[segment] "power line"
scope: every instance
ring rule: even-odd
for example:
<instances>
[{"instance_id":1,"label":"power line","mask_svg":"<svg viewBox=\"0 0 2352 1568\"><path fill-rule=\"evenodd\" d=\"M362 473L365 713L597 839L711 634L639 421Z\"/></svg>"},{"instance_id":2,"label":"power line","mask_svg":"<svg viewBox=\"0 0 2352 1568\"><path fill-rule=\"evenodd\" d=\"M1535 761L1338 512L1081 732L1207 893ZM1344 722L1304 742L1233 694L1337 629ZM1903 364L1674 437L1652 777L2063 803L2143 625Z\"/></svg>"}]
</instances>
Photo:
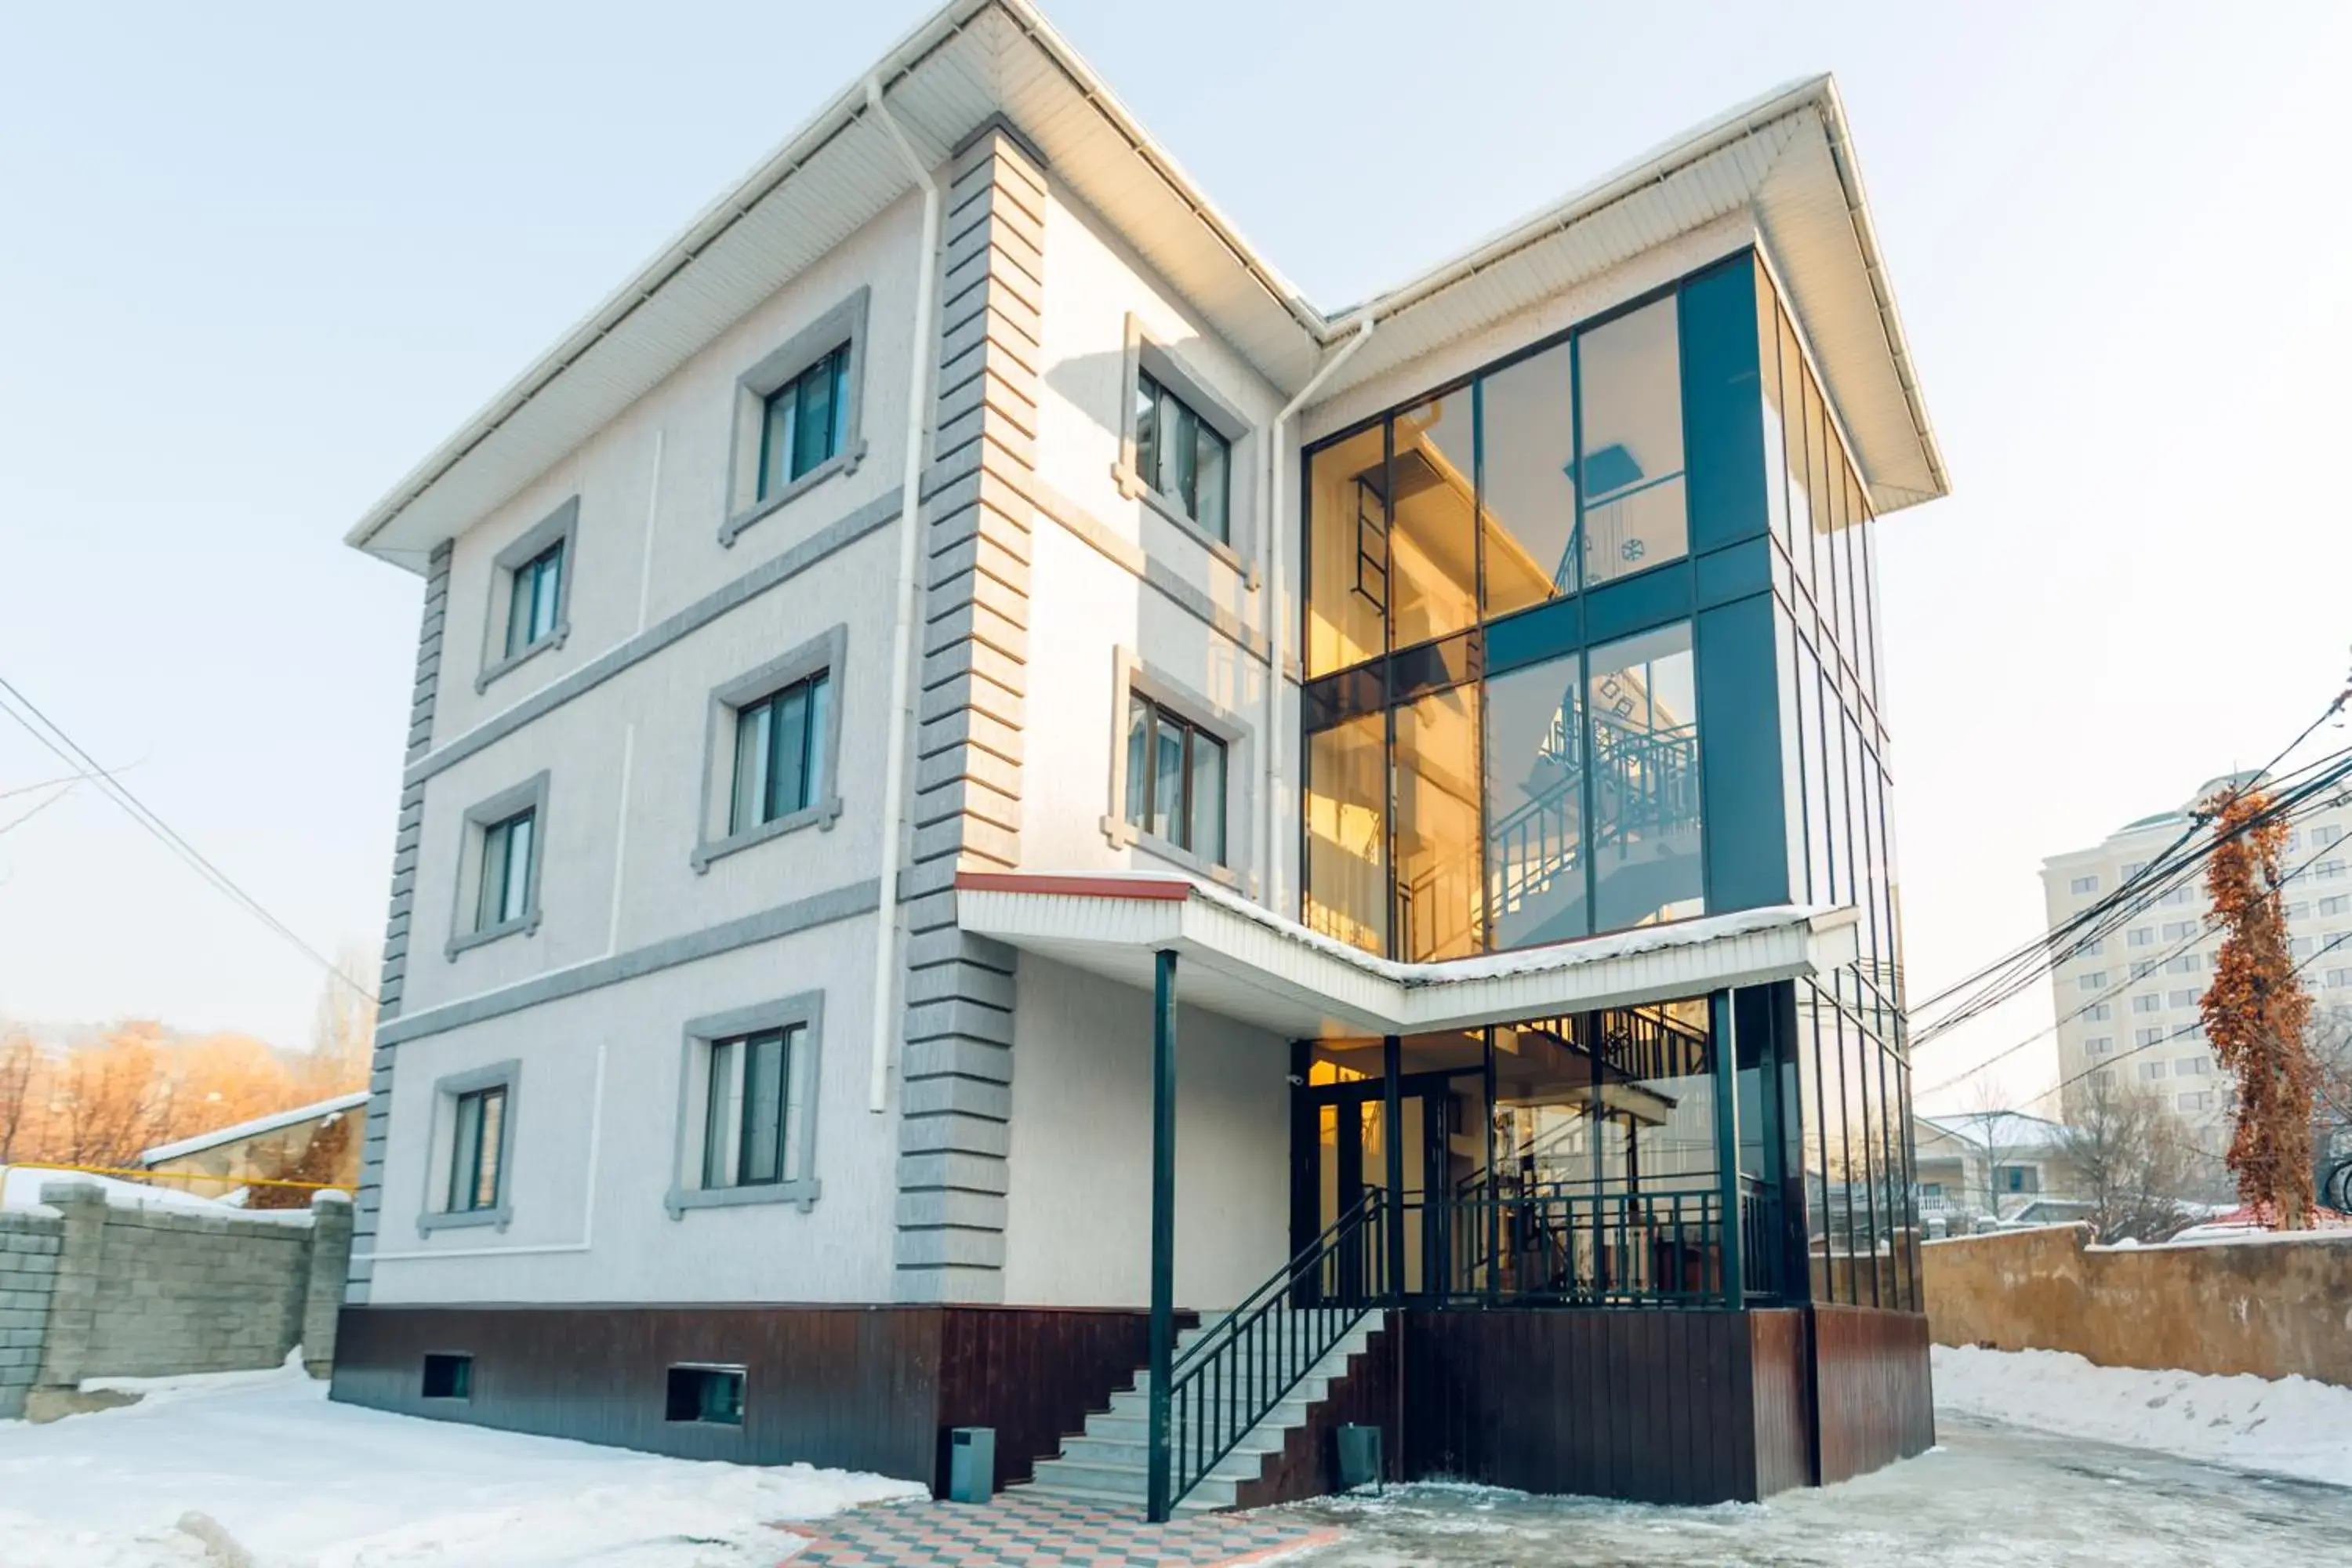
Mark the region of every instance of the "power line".
<instances>
[{"instance_id":1,"label":"power line","mask_svg":"<svg viewBox=\"0 0 2352 1568\"><path fill-rule=\"evenodd\" d=\"M2111 993L2104 992L2047 1026L1947 1079L1927 1088L1915 1090L1915 1095L1931 1095L1958 1085L2056 1032L2060 1027L2097 1005L2114 1003L2131 992L2143 981L2162 976L2162 965L2201 942L2209 931L2201 917L2197 931L2160 956L2144 962L2152 967L2128 979L2125 985ZM2325 854L2343 847L2342 844L2320 844L2279 880L2281 889L2298 879ZM2332 949L2334 942L2321 952ZM2135 1047L2133 1052L2148 1047Z\"/></svg>"},{"instance_id":2,"label":"power line","mask_svg":"<svg viewBox=\"0 0 2352 1568\"><path fill-rule=\"evenodd\" d=\"M0 824L0 836L15 829L71 794L79 781L69 779L62 782L54 794L32 806L5 824Z\"/></svg>"},{"instance_id":3,"label":"power line","mask_svg":"<svg viewBox=\"0 0 2352 1568\"><path fill-rule=\"evenodd\" d=\"M0 801L68 784L74 784L105 776L111 777L128 770L132 764L126 764L123 768L110 771L91 772L78 772L28 784L21 785L0 791Z\"/></svg>"},{"instance_id":4,"label":"power line","mask_svg":"<svg viewBox=\"0 0 2352 1568\"><path fill-rule=\"evenodd\" d=\"M2141 872L2128 879L2109 896L2092 904L2038 938L1992 960L1935 994L1911 1005L1913 1015L1924 1014L1973 986L1998 990L2014 978L2018 990L2040 975L2037 968L2019 975L2017 967L2050 951L2051 946L2138 892L2147 891L2157 875L2169 869L2171 858L2196 836L2205 818L2191 810L2191 820L2179 836L2144 864ZM2252 775L2260 780L2352 700L2352 685L2348 685L2333 697L2315 718ZM2071 955L2071 951L2058 954L2053 963ZM2017 993L2010 988L1998 1000ZM2315 763L2295 771L2307 773ZM2274 788L2285 781L2273 781Z\"/></svg>"},{"instance_id":5,"label":"power line","mask_svg":"<svg viewBox=\"0 0 2352 1568\"><path fill-rule=\"evenodd\" d=\"M216 889L323 969L329 975L373 1003L377 996L316 950L226 874L119 781L109 773L67 731L2 676L0 689L31 715L30 721L5 701L0 701L0 710L69 766L88 771L103 790L131 819Z\"/></svg>"}]
</instances>

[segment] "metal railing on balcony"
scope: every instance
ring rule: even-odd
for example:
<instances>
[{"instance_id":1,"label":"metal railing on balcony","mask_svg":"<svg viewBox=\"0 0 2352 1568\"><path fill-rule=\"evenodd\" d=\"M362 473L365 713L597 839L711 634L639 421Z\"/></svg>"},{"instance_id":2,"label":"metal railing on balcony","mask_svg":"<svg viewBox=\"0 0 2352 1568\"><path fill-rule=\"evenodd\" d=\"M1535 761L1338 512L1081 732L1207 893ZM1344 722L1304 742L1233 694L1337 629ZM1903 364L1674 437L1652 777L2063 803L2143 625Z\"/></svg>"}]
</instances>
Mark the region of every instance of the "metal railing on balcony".
<instances>
[{"instance_id":1,"label":"metal railing on balcony","mask_svg":"<svg viewBox=\"0 0 2352 1568\"><path fill-rule=\"evenodd\" d=\"M1447 1198L1406 1200L1407 1220L1421 1244L1418 1280L1411 1258L1405 1263L1404 1290L1450 1301L1519 1302L1594 1307L1725 1305L1733 1300L1724 1286L1723 1194L1717 1186L1612 1192L1560 1185L1493 1195L1481 1185ZM1739 1215L1740 1301L1776 1298L1780 1226L1777 1200L1759 1180L1740 1177Z\"/></svg>"}]
</instances>

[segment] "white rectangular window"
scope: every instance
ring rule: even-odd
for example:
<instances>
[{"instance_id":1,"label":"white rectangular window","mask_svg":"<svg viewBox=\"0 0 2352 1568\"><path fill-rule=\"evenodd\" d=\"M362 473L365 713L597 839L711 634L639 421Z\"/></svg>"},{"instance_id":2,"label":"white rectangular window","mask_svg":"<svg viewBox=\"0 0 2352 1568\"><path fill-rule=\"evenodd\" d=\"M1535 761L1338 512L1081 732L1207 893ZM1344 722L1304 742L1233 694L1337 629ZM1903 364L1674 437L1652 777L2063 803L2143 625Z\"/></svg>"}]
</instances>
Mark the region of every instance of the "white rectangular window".
<instances>
[{"instance_id":1,"label":"white rectangular window","mask_svg":"<svg viewBox=\"0 0 2352 1568\"><path fill-rule=\"evenodd\" d=\"M2137 877L2145 869L2147 862L2125 862L2121 868L2121 879L2126 882Z\"/></svg>"},{"instance_id":2,"label":"white rectangular window","mask_svg":"<svg viewBox=\"0 0 2352 1568\"><path fill-rule=\"evenodd\" d=\"M1127 738L1125 817L1128 823L1217 865L1224 863L1226 852L1226 745L1223 740L1139 693L1130 691Z\"/></svg>"},{"instance_id":3,"label":"white rectangular window","mask_svg":"<svg viewBox=\"0 0 2352 1568\"><path fill-rule=\"evenodd\" d=\"M827 706L832 697L829 672L820 672L737 709L730 833L741 833L805 809L824 795Z\"/></svg>"},{"instance_id":4,"label":"white rectangular window","mask_svg":"<svg viewBox=\"0 0 2352 1568\"><path fill-rule=\"evenodd\" d=\"M2136 1048L2153 1047L2163 1042L2168 1032L2160 1026L2135 1029L2134 1043Z\"/></svg>"},{"instance_id":5,"label":"white rectangular window","mask_svg":"<svg viewBox=\"0 0 2352 1568\"><path fill-rule=\"evenodd\" d=\"M2099 879L2096 874L2074 877L2070 883L2070 894L2076 896L2082 896L2095 893L2099 887Z\"/></svg>"},{"instance_id":6,"label":"white rectangular window","mask_svg":"<svg viewBox=\"0 0 2352 1568\"><path fill-rule=\"evenodd\" d=\"M2172 1065L2173 1075L2177 1078L2201 1077L2210 1075L2211 1065L2209 1059L2201 1057L2177 1059Z\"/></svg>"},{"instance_id":7,"label":"white rectangular window","mask_svg":"<svg viewBox=\"0 0 2352 1568\"><path fill-rule=\"evenodd\" d=\"M2352 968L2335 968L2326 971L2324 980L2326 987L2331 989L2352 988Z\"/></svg>"},{"instance_id":8,"label":"white rectangular window","mask_svg":"<svg viewBox=\"0 0 2352 1568\"><path fill-rule=\"evenodd\" d=\"M2103 990L2108 985L2108 975L2103 972L2093 972L2078 976L2078 987L2085 992Z\"/></svg>"},{"instance_id":9,"label":"white rectangular window","mask_svg":"<svg viewBox=\"0 0 2352 1568\"><path fill-rule=\"evenodd\" d=\"M2154 1081L2162 1079L2165 1076L2165 1064L2160 1061L2150 1061L2138 1064L2138 1077L2143 1081Z\"/></svg>"},{"instance_id":10,"label":"white rectangular window","mask_svg":"<svg viewBox=\"0 0 2352 1568\"><path fill-rule=\"evenodd\" d=\"M511 576L505 650L508 658L516 658L535 644L555 635L562 604L562 587L566 544L560 539L534 557L516 567Z\"/></svg>"},{"instance_id":11,"label":"white rectangular window","mask_svg":"<svg viewBox=\"0 0 2352 1568\"><path fill-rule=\"evenodd\" d=\"M502 1139L507 1100L507 1087L497 1085L457 1095L453 1103L453 1138L446 1213L471 1213L499 1208L502 1187Z\"/></svg>"},{"instance_id":12,"label":"white rectangular window","mask_svg":"<svg viewBox=\"0 0 2352 1568\"><path fill-rule=\"evenodd\" d=\"M2347 862L2341 858L2331 858L2318 862L2313 867L2312 875L2318 879L2328 880L2343 879L2347 873Z\"/></svg>"},{"instance_id":13,"label":"white rectangular window","mask_svg":"<svg viewBox=\"0 0 2352 1568\"><path fill-rule=\"evenodd\" d=\"M2168 973L2195 973L2202 971L2202 960L2200 954L2191 952L2179 955L2168 961L2164 967Z\"/></svg>"},{"instance_id":14,"label":"white rectangular window","mask_svg":"<svg viewBox=\"0 0 2352 1568\"><path fill-rule=\"evenodd\" d=\"M2090 1005L2083 1009L2080 1016L2086 1021L2093 1022L2107 1021L2112 1016L2111 1005L2104 1002Z\"/></svg>"},{"instance_id":15,"label":"white rectangular window","mask_svg":"<svg viewBox=\"0 0 2352 1568\"><path fill-rule=\"evenodd\" d=\"M2163 938L2169 942L2190 939L2201 930L2201 922L2193 921L2168 921L2163 928Z\"/></svg>"},{"instance_id":16,"label":"white rectangular window","mask_svg":"<svg viewBox=\"0 0 2352 1568\"><path fill-rule=\"evenodd\" d=\"M2214 1095L2211 1089L2179 1093L2176 1102L2179 1110L2196 1112L2210 1110L2214 1103Z\"/></svg>"},{"instance_id":17,"label":"white rectangular window","mask_svg":"<svg viewBox=\"0 0 2352 1568\"><path fill-rule=\"evenodd\" d=\"M1139 476L1165 500L1176 503L1196 524L1219 541L1230 542L1230 444L1223 434L1146 371L1138 370L1134 407L1136 465Z\"/></svg>"},{"instance_id":18,"label":"white rectangular window","mask_svg":"<svg viewBox=\"0 0 2352 1568\"><path fill-rule=\"evenodd\" d=\"M2323 825L2315 826L2313 831L2313 838L2315 847L2324 847L2336 844L2344 838L2346 830L2341 826Z\"/></svg>"},{"instance_id":19,"label":"white rectangular window","mask_svg":"<svg viewBox=\"0 0 2352 1568\"><path fill-rule=\"evenodd\" d=\"M848 375L851 347L845 342L763 397L756 501L765 501L839 453L843 449L849 401Z\"/></svg>"},{"instance_id":20,"label":"white rectangular window","mask_svg":"<svg viewBox=\"0 0 2352 1568\"><path fill-rule=\"evenodd\" d=\"M709 1050L702 1185L707 1189L772 1185L798 1180L801 1153L794 1138L810 1092L806 1052L799 1047L805 1028L796 1026L711 1042Z\"/></svg>"},{"instance_id":21,"label":"white rectangular window","mask_svg":"<svg viewBox=\"0 0 2352 1568\"><path fill-rule=\"evenodd\" d=\"M2170 906L2187 905L2196 900L2199 895L2198 885L2192 882L2174 888L2165 893L2159 900L2162 905Z\"/></svg>"},{"instance_id":22,"label":"white rectangular window","mask_svg":"<svg viewBox=\"0 0 2352 1568\"><path fill-rule=\"evenodd\" d=\"M2352 911L2352 894L2336 894L2321 898L2317 902L2317 913L2323 917L2340 915ZM2290 910L2290 918L2299 911Z\"/></svg>"},{"instance_id":23,"label":"white rectangular window","mask_svg":"<svg viewBox=\"0 0 2352 1568\"><path fill-rule=\"evenodd\" d=\"M485 826L474 930L478 933L525 918L529 912L531 867L536 847L536 809L527 809Z\"/></svg>"},{"instance_id":24,"label":"white rectangular window","mask_svg":"<svg viewBox=\"0 0 2352 1568\"><path fill-rule=\"evenodd\" d=\"M2134 928L2128 931L2126 944L2128 948L2140 948L2153 945L2157 939L2157 933L2154 927Z\"/></svg>"},{"instance_id":25,"label":"white rectangular window","mask_svg":"<svg viewBox=\"0 0 2352 1568\"><path fill-rule=\"evenodd\" d=\"M2192 989L2180 989L2170 992L2166 999L2168 1005L2174 1008L2194 1010L2200 1005L2200 993Z\"/></svg>"},{"instance_id":26,"label":"white rectangular window","mask_svg":"<svg viewBox=\"0 0 2352 1568\"><path fill-rule=\"evenodd\" d=\"M2084 1047L2086 1055L2094 1058L2105 1056L2113 1053L2115 1047L2112 1037L2095 1037L2084 1039Z\"/></svg>"},{"instance_id":27,"label":"white rectangular window","mask_svg":"<svg viewBox=\"0 0 2352 1568\"><path fill-rule=\"evenodd\" d=\"M2136 1013L2153 1013L2160 1010L2163 1005L2161 996L2151 994L2142 994L2132 997L2131 1010Z\"/></svg>"}]
</instances>

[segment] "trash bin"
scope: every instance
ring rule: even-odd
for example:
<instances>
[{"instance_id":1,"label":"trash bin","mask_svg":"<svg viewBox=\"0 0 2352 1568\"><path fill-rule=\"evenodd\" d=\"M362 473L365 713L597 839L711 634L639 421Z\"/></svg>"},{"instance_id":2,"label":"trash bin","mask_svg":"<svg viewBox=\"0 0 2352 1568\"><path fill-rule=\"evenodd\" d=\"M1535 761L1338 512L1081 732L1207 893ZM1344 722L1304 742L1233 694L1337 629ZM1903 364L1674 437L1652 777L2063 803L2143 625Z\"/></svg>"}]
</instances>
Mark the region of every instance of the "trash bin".
<instances>
[{"instance_id":1,"label":"trash bin","mask_svg":"<svg viewBox=\"0 0 2352 1568\"><path fill-rule=\"evenodd\" d=\"M984 1504L992 1500L995 1436L993 1427L958 1427L950 1430L949 1500L962 1503Z\"/></svg>"},{"instance_id":2,"label":"trash bin","mask_svg":"<svg viewBox=\"0 0 2352 1568\"><path fill-rule=\"evenodd\" d=\"M1382 1478L1382 1431L1376 1426L1344 1424L1334 1428L1334 1469L1338 1490L1343 1492L1379 1483Z\"/></svg>"}]
</instances>

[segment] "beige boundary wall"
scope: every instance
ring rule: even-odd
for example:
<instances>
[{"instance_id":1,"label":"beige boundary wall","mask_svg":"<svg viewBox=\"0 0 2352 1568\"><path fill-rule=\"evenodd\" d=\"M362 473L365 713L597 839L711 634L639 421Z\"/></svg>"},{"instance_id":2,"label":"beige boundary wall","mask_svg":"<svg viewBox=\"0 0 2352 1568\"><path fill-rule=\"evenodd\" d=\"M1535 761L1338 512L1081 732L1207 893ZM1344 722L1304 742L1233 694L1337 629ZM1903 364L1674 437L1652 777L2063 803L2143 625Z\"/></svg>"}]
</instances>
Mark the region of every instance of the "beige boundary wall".
<instances>
[{"instance_id":1,"label":"beige boundary wall","mask_svg":"<svg viewBox=\"0 0 2352 1568\"><path fill-rule=\"evenodd\" d=\"M2276 1378L2293 1374L2352 1387L2352 1232L2314 1237L2091 1249L2085 1226L2071 1226L1933 1241L1924 1245L1926 1300L1932 1338L1936 1343L2072 1352L2104 1365Z\"/></svg>"}]
</instances>

